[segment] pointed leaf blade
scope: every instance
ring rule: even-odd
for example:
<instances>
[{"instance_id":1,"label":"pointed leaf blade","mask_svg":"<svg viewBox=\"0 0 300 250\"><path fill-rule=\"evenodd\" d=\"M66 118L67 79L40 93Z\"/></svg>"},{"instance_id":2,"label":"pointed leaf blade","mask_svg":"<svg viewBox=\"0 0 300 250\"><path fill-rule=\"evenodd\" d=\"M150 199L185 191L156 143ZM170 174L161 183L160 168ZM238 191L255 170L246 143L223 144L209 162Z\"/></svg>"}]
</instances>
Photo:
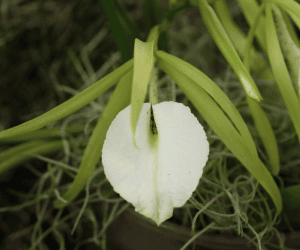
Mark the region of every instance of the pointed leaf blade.
<instances>
[{"instance_id":1,"label":"pointed leaf blade","mask_svg":"<svg viewBox=\"0 0 300 250\"><path fill-rule=\"evenodd\" d=\"M158 66L163 70L175 81L195 107L204 118L212 129L232 152L258 181L270 195L277 209L278 215L282 210L282 199L278 188L271 174L257 156L250 153L245 138L242 138L241 136L231 123L217 104L204 90L200 84L194 81L187 75L170 65L162 63L158 59ZM199 82L203 80L198 79Z\"/></svg>"},{"instance_id":2,"label":"pointed leaf blade","mask_svg":"<svg viewBox=\"0 0 300 250\"><path fill-rule=\"evenodd\" d=\"M266 11L266 37L267 47L269 59L276 82L290 115L292 121L300 142L300 103L293 85L286 65L284 59L280 46L279 41L276 30L275 24L273 18L270 4L267 4Z\"/></svg>"},{"instance_id":3,"label":"pointed leaf blade","mask_svg":"<svg viewBox=\"0 0 300 250\"><path fill-rule=\"evenodd\" d=\"M97 98L98 97L114 84L121 79L121 77L131 69L133 64L133 60L130 60L108 75L98 81L77 95L40 116L22 124L17 126L0 132L0 138L15 136L31 132L41 128L49 124L65 117L75 112Z\"/></svg>"},{"instance_id":4,"label":"pointed leaf blade","mask_svg":"<svg viewBox=\"0 0 300 250\"><path fill-rule=\"evenodd\" d=\"M152 41L147 42L143 42L138 39L135 39L134 54L133 82L132 86L131 99L131 103L132 107L131 112L131 125L133 133L133 137L135 135L135 131L139 115L145 99L148 85L152 68L154 63L153 52L154 42Z\"/></svg>"},{"instance_id":5,"label":"pointed leaf blade","mask_svg":"<svg viewBox=\"0 0 300 250\"><path fill-rule=\"evenodd\" d=\"M214 41L234 71L248 96L258 101L258 102L262 100L262 97L259 91L252 78L246 69L244 65L240 59L239 56L231 42L226 32L214 11L208 4L205 0L198 0L199 8L201 15L206 26L214 40Z\"/></svg>"},{"instance_id":6,"label":"pointed leaf blade","mask_svg":"<svg viewBox=\"0 0 300 250\"><path fill-rule=\"evenodd\" d=\"M125 74L119 82L113 93L96 126L84 152L83 158L81 162L79 167L78 172L75 178L67 192L63 195L63 199L67 201L68 203L64 203L58 199L53 202L54 208L61 208L67 205L70 202L76 198L76 197L84 187L91 176L100 158L104 140L105 140L106 133L112 121L118 113L121 110L127 106L130 102L130 92L132 81L132 70Z\"/></svg>"}]
</instances>

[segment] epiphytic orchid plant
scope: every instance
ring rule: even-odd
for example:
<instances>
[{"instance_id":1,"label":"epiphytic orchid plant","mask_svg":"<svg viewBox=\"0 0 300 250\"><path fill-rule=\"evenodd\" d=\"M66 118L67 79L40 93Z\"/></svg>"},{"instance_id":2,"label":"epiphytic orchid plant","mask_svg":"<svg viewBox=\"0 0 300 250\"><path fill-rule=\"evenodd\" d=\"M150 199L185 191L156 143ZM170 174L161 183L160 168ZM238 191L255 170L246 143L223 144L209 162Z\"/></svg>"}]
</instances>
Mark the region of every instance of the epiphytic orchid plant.
<instances>
[{"instance_id":1,"label":"epiphytic orchid plant","mask_svg":"<svg viewBox=\"0 0 300 250\"><path fill-rule=\"evenodd\" d=\"M250 74L250 70L267 79L274 77L288 109L297 134L300 139L299 60L295 66L295 54L299 55L299 44L289 18L300 28L300 6L294 0L274 0L264 1L260 6L254 1L238 0L251 26L248 37L244 38L229 16L225 0L214 1L214 9L205 0L193 1L199 9L203 20L218 47L236 74L245 91L248 105L269 157L271 168L270 172L258 156L257 149L247 126L234 105L216 83L198 69L183 60L157 48L158 38L161 30L165 28L165 23L153 27L146 42L135 39L134 58L130 60L74 97L46 113L19 126L0 132L0 141L30 141L0 154L0 173L7 171L21 162L30 158L32 154L49 154L62 149L62 141L49 142L44 139L56 135L57 131L39 130L46 125L70 115L98 97L114 84L118 83L96 126L84 152L83 158L73 183L63 196L56 194L57 199L53 203L54 207L61 208L73 201L84 187L91 176L101 156L105 174L115 191L134 206L136 211L150 218L159 225L172 216L173 208L182 206L191 196L197 186L208 158L209 148L204 130L189 108L180 103L172 102L158 103L156 81L158 76L156 66L174 80L215 133L258 182L269 194L279 214L282 209L282 200L280 192L272 176L278 174L280 166L276 141L269 121L259 105L262 97ZM261 60L252 44L254 35L269 59L273 71L269 70L265 62ZM288 72L280 47L275 24L275 16L282 44L285 48L288 64L294 78L294 87ZM144 103L149 86L150 103ZM76 128L71 128L74 133L81 132ZM239 58L241 54L244 62Z\"/></svg>"}]
</instances>

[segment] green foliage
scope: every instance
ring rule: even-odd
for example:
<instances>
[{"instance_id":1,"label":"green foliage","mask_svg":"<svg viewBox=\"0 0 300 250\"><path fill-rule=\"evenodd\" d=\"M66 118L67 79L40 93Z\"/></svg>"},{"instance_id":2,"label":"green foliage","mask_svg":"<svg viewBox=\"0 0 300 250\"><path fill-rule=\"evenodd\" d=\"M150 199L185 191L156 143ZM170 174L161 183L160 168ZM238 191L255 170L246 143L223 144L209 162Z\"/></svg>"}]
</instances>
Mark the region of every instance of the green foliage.
<instances>
[{"instance_id":1,"label":"green foliage","mask_svg":"<svg viewBox=\"0 0 300 250\"><path fill-rule=\"evenodd\" d=\"M111 1L101 0L102 4L109 21L110 26L114 36L114 40L117 45L118 50L122 52L122 61L125 62L131 59L133 51L134 39L140 34L137 27L128 14L124 5L121 1Z\"/></svg>"},{"instance_id":2,"label":"green foliage","mask_svg":"<svg viewBox=\"0 0 300 250\"><path fill-rule=\"evenodd\" d=\"M227 0L209 1L170 1L170 6L163 6L161 1L144 1L136 6L136 13L130 11L131 1L102 1L97 3L95 10L100 6L101 13L94 16L93 22L87 22L63 37L62 27L50 20L62 20L66 23L76 11L88 21L86 10L93 7L78 1L68 4L62 15L54 14L48 18L47 11L59 9L59 5L35 1L23 5L18 1L5 0L1 7L1 25L6 28L0 32L0 53L5 65L10 65L10 53L14 52L13 44L22 33L30 32L33 24L42 40L40 50L32 45L24 48L27 54L31 54L43 76L50 76L54 84L42 84L36 88L46 87L50 94L53 85L62 103L41 115L31 114L24 123L0 132L0 143L3 150L0 155L0 181L15 178L12 173L21 169L35 174L35 181L30 192L12 191L10 195L23 198L13 205L4 199L0 212L0 224L4 221L1 214L34 210L35 223L8 237L8 239L27 237L22 247L28 249L46 249L46 237L53 237L58 249L67 249L68 237L86 230L86 224L93 235L76 243L75 249L90 243L107 250L107 227L131 205L118 196L106 179L100 159L103 143L109 126L118 113L130 104L132 105L131 123L134 132L141 108L147 97L148 84L158 78L158 101L177 101L189 106L204 126L210 143L209 160L198 187L188 202L174 212L174 220L185 226L192 228L192 236L180 249L185 249L204 233L226 230L247 239L259 249L270 244L270 237L275 231L282 250L285 244L277 230L293 231L300 223L296 218L299 208L299 151L300 129L299 72L299 40L295 27L300 28L300 4L292 0L280 0L258 1L237 0L238 4ZM105 48L111 48L110 31L125 64L119 64L119 53L113 53ZM62 40L53 43L48 37L52 30L61 34ZM98 16L106 17L110 27L109 31L104 23L98 24ZM24 87L24 96L28 96L32 106L37 106L35 98L31 98ZM45 162L47 170L38 169L34 162ZM101 203L100 220L94 207L93 203ZM50 58L55 54L62 54L61 58L52 62ZM13 21L9 19L18 7L18 16ZM62 152L55 160L47 157ZM206 26L207 30L198 25L199 19ZM87 28L88 39L81 34ZM21 80L25 82L26 75L20 73ZM44 229L45 221L49 218L50 224ZM23 71L25 66L14 67ZM160 73L156 75L156 62ZM9 195L0 193L0 198ZM71 98L65 101L66 97L71 94ZM167 223L160 227L169 227ZM32 63L26 58L25 63Z\"/></svg>"}]
</instances>

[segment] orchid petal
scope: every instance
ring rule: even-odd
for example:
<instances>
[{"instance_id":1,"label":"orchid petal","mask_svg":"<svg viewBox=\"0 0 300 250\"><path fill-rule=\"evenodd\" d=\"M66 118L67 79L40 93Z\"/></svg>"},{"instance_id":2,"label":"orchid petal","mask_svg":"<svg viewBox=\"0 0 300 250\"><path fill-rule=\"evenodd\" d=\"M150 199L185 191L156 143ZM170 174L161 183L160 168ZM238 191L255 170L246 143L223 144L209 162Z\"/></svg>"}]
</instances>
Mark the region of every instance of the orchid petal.
<instances>
[{"instance_id":1,"label":"orchid petal","mask_svg":"<svg viewBox=\"0 0 300 250\"><path fill-rule=\"evenodd\" d=\"M182 207L190 197L197 186L208 158L209 150L209 146L206 135L203 128L197 119L191 112L189 108L180 103L172 102L163 102L152 106L153 110L154 118L157 130L157 134L152 134L150 123L150 103L144 103L141 110L136 129L136 141L139 146L138 150L134 145L130 123L130 117L131 105L120 112L113 121L108 130L102 151L102 160L106 176L116 192L133 205L136 211L151 219L156 222L158 226L163 222L172 216L174 207Z\"/></svg>"}]
</instances>

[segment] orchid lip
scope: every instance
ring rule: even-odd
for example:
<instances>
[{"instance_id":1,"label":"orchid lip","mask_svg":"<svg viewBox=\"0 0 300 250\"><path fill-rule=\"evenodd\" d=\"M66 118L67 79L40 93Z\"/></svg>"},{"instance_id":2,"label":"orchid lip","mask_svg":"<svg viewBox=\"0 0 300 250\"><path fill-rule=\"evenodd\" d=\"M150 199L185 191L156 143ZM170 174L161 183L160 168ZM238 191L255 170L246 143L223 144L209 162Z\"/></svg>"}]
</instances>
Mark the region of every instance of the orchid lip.
<instances>
[{"instance_id":1,"label":"orchid lip","mask_svg":"<svg viewBox=\"0 0 300 250\"><path fill-rule=\"evenodd\" d=\"M198 184L208 157L209 149L209 145L203 128L195 116L191 113L190 109L182 104L174 102L163 102L153 106L153 117L151 114L151 107L149 103L144 103L139 117L135 133L136 141L139 146L138 150L134 145L132 131L130 125L130 113L131 105L120 112L112 123L107 133L102 152L102 160L106 176L116 192L133 205L136 211L153 220L159 225L164 221L172 216L174 207L182 207L190 197Z\"/></svg>"}]
</instances>

